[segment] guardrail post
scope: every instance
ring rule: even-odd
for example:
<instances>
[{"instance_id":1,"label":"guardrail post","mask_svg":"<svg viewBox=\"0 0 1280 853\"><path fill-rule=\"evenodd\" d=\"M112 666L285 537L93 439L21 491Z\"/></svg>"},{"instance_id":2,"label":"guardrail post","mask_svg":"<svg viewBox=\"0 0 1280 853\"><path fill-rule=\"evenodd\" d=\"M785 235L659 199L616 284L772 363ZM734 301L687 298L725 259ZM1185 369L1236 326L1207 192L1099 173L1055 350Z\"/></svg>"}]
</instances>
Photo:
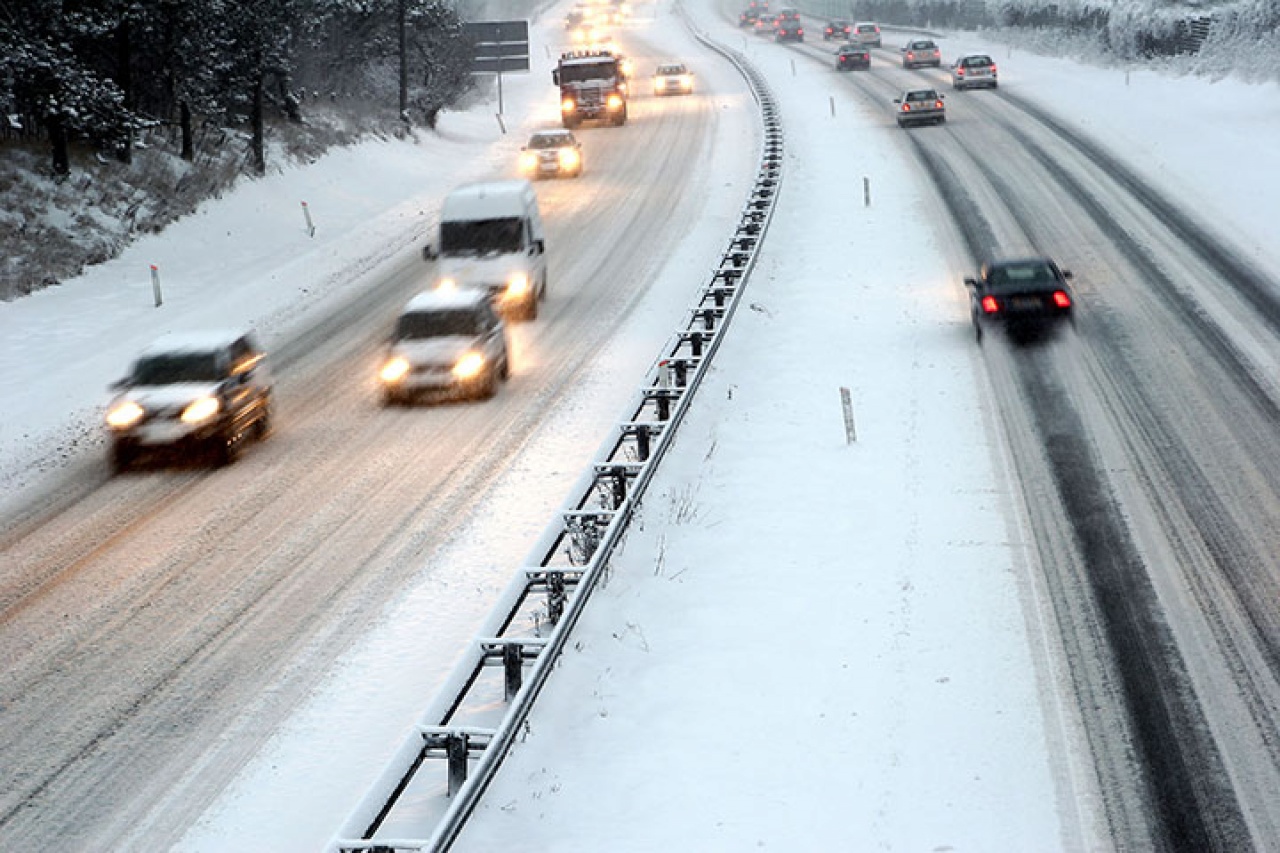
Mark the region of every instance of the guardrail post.
<instances>
[{"instance_id":1,"label":"guardrail post","mask_svg":"<svg viewBox=\"0 0 1280 853\"><path fill-rule=\"evenodd\" d=\"M644 424L636 424L636 433L637 453L640 461L647 461L650 455L650 438L648 425Z\"/></svg>"},{"instance_id":2,"label":"guardrail post","mask_svg":"<svg viewBox=\"0 0 1280 853\"><path fill-rule=\"evenodd\" d=\"M549 572L546 577L547 591L547 602L548 618L552 625L557 625L563 613L566 599L565 579L563 574L559 572Z\"/></svg>"},{"instance_id":3,"label":"guardrail post","mask_svg":"<svg viewBox=\"0 0 1280 853\"><path fill-rule=\"evenodd\" d=\"M503 646L502 653L504 672L505 696L506 701L510 702L519 691L522 685L523 649L519 644L511 643Z\"/></svg>"},{"instance_id":4,"label":"guardrail post","mask_svg":"<svg viewBox=\"0 0 1280 853\"><path fill-rule=\"evenodd\" d=\"M454 797L462 787L466 780L468 771L468 736L464 733L452 733L445 736L444 743L448 767L448 794L450 798Z\"/></svg>"}]
</instances>

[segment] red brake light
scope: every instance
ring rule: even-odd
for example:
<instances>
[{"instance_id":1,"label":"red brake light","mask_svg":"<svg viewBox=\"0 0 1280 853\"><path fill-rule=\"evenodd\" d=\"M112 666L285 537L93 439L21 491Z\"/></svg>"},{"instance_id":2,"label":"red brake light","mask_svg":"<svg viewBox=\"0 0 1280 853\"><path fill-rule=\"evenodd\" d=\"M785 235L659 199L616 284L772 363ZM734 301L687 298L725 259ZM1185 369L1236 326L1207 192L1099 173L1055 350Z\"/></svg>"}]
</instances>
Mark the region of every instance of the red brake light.
<instances>
[{"instance_id":1,"label":"red brake light","mask_svg":"<svg viewBox=\"0 0 1280 853\"><path fill-rule=\"evenodd\" d=\"M903 112L907 112L911 110L911 108L910 104L904 102L902 105L902 110Z\"/></svg>"},{"instance_id":2,"label":"red brake light","mask_svg":"<svg viewBox=\"0 0 1280 853\"><path fill-rule=\"evenodd\" d=\"M991 63L989 67L990 68L990 72L994 75L997 71L997 67L995 63Z\"/></svg>"},{"instance_id":3,"label":"red brake light","mask_svg":"<svg viewBox=\"0 0 1280 853\"><path fill-rule=\"evenodd\" d=\"M965 73L965 71L964 67L958 67L956 72L958 76L963 77Z\"/></svg>"},{"instance_id":4,"label":"red brake light","mask_svg":"<svg viewBox=\"0 0 1280 853\"><path fill-rule=\"evenodd\" d=\"M1052 298L1055 306L1059 308L1070 308L1072 303L1069 295L1065 291L1059 290L1054 292Z\"/></svg>"},{"instance_id":5,"label":"red brake light","mask_svg":"<svg viewBox=\"0 0 1280 853\"><path fill-rule=\"evenodd\" d=\"M995 297L991 295L987 295L982 298L981 303L982 310L987 314L994 314L999 312L999 304Z\"/></svg>"}]
</instances>

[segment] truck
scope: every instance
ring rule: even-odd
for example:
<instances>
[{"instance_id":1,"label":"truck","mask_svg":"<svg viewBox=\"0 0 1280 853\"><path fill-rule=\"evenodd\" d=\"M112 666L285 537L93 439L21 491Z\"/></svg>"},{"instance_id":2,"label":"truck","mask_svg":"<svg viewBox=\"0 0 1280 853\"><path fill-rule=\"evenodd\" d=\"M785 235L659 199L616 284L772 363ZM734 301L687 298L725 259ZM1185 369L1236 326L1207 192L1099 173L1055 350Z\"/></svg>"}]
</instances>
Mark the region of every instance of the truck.
<instances>
[{"instance_id":1,"label":"truck","mask_svg":"<svg viewBox=\"0 0 1280 853\"><path fill-rule=\"evenodd\" d=\"M615 126L622 126L627 120L627 61L609 50L583 50L563 53L553 71L553 82L559 87L562 122L565 128L574 129L587 120L599 121Z\"/></svg>"},{"instance_id":2,"label":"truck","mask_svg":"<svg viewBox=\"0 0 1280 853\"><path fill-rule=\"evenodd\" d=\"M535 191L528 180L504 180L468 184L457 187L446 196L441 211L438 248L428 244L423 249L424 258L437 262L435 289L477 289L486 292L497 309L513 319L532 320L537 318L539 301L545 298L547 287L547 267L545 238Z\"/></svg>"}]
</instances>

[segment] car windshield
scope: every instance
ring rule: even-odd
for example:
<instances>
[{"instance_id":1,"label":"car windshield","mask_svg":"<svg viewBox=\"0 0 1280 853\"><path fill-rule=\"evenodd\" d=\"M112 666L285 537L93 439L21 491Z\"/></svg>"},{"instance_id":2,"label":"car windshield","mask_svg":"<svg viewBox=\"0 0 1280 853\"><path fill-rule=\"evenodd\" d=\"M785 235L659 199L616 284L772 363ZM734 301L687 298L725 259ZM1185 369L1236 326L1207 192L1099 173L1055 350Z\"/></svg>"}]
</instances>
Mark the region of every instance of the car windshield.
<instances>
[{"instance_id":1,"label":"car windshield","mask_svg":"<svg viewBox=\"0 0 1280 853\"><path fill-rule=\"evenodd\" d=\"M214 352L182 352L152 355L139 359L134 366L131 378L133 383L139 385L163 385L187 382L216 382L224 378L224 373L221 369L220 360Z\"/></svg>"},{"instance_id":2,"label":"car windshield","mask_svg":"<svg viewBox=\"0 0 1280 853\"><path fill-rule=\"evenodd\" d=\"M988 278L990 286L994 289L1017 289L1030 287L1053 286L1057 284L1057 276L1049 263L1042 261L1032 261L1030 262L999 266L991 269Z\"/></svg>"},{"instance_id":3,"label":"car windshield","mask_svg":"<svg viewBox=\"0 0 1280 853\"><path fill-rule=\"evenodd\" d=\"M399 318L396 331L396 340L418 340L451 336L476 336L479 332L477 316L473 310L439 310L405 313Z\"/></svg>"},{"instance_id":4,"label":"car windshield","mask_svg":"<svg viewBox=\"0 0 1280 853\"><path fill-rule=\"evenodd\" d=\"M572 144L571 140L567 134L539 134L531 137L529 141L528 148L533 149L547 149L568 146Z\"/></svg>"},{"instance_id":5,"label":"car windshield","mask_svg":"<svg viewBox=\"0 0 1280 853\"><path fill-rule=\"evenodd\" d=\"M518 252L522 248L523 223L519 217L469 221L449 221L441 223L441 251L447 255L482 255L494 253Z\"/></svg>"}]
</instances>

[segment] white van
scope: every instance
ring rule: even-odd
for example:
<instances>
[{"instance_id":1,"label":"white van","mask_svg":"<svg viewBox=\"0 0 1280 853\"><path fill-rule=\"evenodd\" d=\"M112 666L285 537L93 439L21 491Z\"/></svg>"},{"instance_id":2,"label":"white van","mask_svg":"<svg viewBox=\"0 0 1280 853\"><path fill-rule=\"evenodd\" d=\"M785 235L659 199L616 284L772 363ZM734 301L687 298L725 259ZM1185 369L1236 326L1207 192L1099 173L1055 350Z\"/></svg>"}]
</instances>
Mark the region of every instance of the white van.
<instances>
[{"instance_id":1,"label":"white van","mask_svg":"<svg viewBox=\"0 0 1280 853\"><path fill-rule=\"evenodd\" d=\"M508 180L464 185L453 190L445 199L441 213L438 251L428 244L424 249L425 258L438 261L436 288L483 288L503 313L517 319L532 320L537 317L539 300L545 299L547 283L545 237L533 185L528 180Z\"/></svg>"}]
</instances>

